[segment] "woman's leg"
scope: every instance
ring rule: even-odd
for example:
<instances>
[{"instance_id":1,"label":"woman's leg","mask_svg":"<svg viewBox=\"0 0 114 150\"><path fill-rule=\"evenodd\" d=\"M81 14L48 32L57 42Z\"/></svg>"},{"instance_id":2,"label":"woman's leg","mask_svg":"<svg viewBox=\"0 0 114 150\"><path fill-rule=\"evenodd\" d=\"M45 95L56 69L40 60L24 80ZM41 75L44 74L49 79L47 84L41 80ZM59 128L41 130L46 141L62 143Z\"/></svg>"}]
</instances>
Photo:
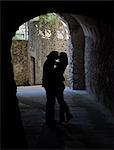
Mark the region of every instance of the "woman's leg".
<instances>
[{"instance_id":1,"label":"woman's leg","mask_svg":"<svg viewBox=\"0 0 114 150\"><path fill-rule=\"evenodd\" d=\"M69 122L69 121L72 117L72 116L70 112L69 108L67 104L64 100L64 98L63 91L61 90L62 91L58 90L57 95L57 99L60 106L60 122L66 122L64 121L68 122ZM65 114L66 116L66 121L65 118Z\"/></svg>"}]
</instances>

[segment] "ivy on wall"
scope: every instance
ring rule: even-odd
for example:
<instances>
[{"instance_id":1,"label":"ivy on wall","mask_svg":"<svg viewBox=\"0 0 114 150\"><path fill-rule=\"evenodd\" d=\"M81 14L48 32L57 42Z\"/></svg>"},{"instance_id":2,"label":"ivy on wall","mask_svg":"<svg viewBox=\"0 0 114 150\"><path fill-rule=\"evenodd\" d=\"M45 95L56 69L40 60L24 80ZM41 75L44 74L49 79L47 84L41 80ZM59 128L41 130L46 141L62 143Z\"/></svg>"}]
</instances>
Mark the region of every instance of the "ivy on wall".
<instances>
[{"instance_id":1,"label":"ivy on wall","mask_svg":"<svg viewBox=\"0 0 114 150\"><path fill-rule=\"evenodd\" d=\"M39 22L42 24L47 25L47 24L51 26L53 26L57 23L56 22L58 19L57 15L53 13L47 13L49 14L39 16Z\"/></svg>"},{"instance_id":2,"label":"ivy on wall","mask_svg":"<svg viewBox=\"0 0 114 150\"><path fill-rule=\"evenodd\" d=\"M51 34L53 36L51 37L56 36L57 25L60 24L60 20L58 16L56 14L52 13L47 13L47 14L39 16L38 25L40 30L45 34L45 30L51 30Z\"/></svg>"}]
</instances>

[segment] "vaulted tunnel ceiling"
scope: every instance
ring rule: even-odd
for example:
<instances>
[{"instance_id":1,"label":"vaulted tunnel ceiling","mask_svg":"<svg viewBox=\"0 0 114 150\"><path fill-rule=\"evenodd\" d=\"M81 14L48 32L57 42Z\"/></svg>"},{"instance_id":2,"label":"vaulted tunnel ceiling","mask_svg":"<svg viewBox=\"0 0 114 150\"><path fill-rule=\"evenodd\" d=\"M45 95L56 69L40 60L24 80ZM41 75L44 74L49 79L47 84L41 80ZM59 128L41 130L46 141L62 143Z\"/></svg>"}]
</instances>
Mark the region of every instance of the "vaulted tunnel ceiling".
<instances>
[{"instance_id":1,"label":"vaulted tunnel ceiling","mask_svg":"<svg viewBox=\"0 0 114 150\"><path fill-rule=\"evenodd\" d=\"M112 14L113 12L113 6L112 1L106 2L105 0L104 2L100 1L93 2L91 1L70 1L54 1L56 2L48 1L33 1L35 2L29 1L16 1L14 2L2 2L3 20L4 22L5 20L7 25L8 23L9 29L10 30L12 30L14 25L17 28L22 24L32 18L39 15L44 14L48 12L63 13L72 13L74 14L87 16L110 23L112 26L113 24Z\"/></svg>"}]
</instances>

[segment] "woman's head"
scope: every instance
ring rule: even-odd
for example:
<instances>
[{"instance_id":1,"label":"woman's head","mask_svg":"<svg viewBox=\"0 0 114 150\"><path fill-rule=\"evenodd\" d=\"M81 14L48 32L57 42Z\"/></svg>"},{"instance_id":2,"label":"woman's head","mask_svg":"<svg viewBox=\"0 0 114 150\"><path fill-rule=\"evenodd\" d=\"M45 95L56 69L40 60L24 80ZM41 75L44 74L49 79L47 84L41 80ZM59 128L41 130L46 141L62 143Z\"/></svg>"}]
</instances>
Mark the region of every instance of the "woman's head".
<instances>
[{"instance_id":1,"label":"woman's head","mask_svg":"<svg viewBox=\"0 0 114 150\"><path fill-rule=\"evenodd\" d=\"M68 64L68 58L66 53L64 52L60 52L59 58L61 62L65 62L63 63Z\"/></svg>"}]
</instances>

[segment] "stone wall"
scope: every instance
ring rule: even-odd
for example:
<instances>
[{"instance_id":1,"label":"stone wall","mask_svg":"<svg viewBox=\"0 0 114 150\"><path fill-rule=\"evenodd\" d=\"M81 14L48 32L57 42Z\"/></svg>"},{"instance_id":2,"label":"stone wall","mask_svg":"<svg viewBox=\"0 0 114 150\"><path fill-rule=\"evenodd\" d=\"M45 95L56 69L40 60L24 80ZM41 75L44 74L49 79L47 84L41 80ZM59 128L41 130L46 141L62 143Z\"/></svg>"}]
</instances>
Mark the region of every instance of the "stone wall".
<instances>
[{"instance_id":1,"label":"stone wall","mask_svg":"<svg viewBox=\"0 0 114 150\"><path fill-rule=\"evenodd\" d=\"M105 104L110 110L114 112L114 100L113 96L114 90L114 41L114 35L112 30L110 26L109 25L102 22L100 22L98 27L100 35L100 41L99 46L97 50L99 52L97 56L96 62L98 67L97 70L98 75L97 78L96 82L94 82L95 87L94 94L96 94L99 101Z\"/></svg>"},{"instance_id":2,"label":"stone wall","mask_svg":"<svg viewBox=\"0 0 114 150\"><path fill-rule=\"evenodd\" d=\"M79 90L85 89L85 75L84 60L84 48L85 48L84 46L85 42L84 44L85 40L84 42L85 39L83 31L79 24L75 21L75 26L71 31L72 40L73 46L73 50L74 48L73 53L73 89L78 89L76 90L81 89Z\"/></svg>"},{"instance_id":3,"label":"stone wall","mask_svg":"<svg viewBox=\"0 0 114 150\"><path fill-rule=\"evenodd\" d=\"M28 85L28 53L27 49L28 41L22 40L12 40L11 52L13 67L14 74L14 78L16 82L16 84L20 86L21 85Z\"/></svg>"},{"instance_id":4,"label":"stone wall","mask_svg":"<svg viewBox=\"0 0 114 150\"><path fill-rule=\"evenodd\" d=\"M64 19L68 22L71 38L70 37L71 42L69 44L69 58L70 74L70 78L69 78L71 85L70 87L73 89L78 89L80 90L85 89L85 75L84 60L84 56L85 42L85 38L84 33L80 25L74 17L64 14Z\"/></svg>"},{"instance_id":5,"label":"stone wall","mask_svg":"<svg viewBox=\"0 0 114 150\"><path fill-rule=\"evenodd\" d=\"M85 79L86 89L89 94L93 99L94 100L101 103L107 107L110 111L114 112L114 102L113 98L114 88L114 42L114 35L113 30L110 25L105 22L101 20L95 20L87 17L75 15L63 15L69 24L69 25L71 36L73 47L72 52L73 50L72 56L73 54L73 86L77 87L77 83L76 85L75 81L80 81L76 79L80 76L76 76L77 72L76 68L78 68L78 70L83 71L83 70L84 69L80 70L80 64L84 64L81 62L84 62L85 75ZM81 31L80 27L82 28L84 35L82 35L77 31ZM85 49L83 50L85 51L76 51L81 48L80 47ZM83 44L82 46L83 42L81 43L83 37L84 36L84 46ZM77 42L78 36L75 34L78 34L80 40L78 41ZM80 24L76 24L77 21ZM79 30L76 30L78 26Z\"/></svg>"},{"instance_id":6,"label":"stone wall","mask_svg":"<svg viewBox=\"0 0 114 150\"><path fill-rule=\"evenodd\" d=\"M75 17L79 22L84 32L85 40L85 70L86 86L88 93L97 101L103 104L104 105L113 112L114 112L114 102L113 98L114 88L114 41L114 34L112 29L111 26L102 21L96 21L87 17L83 17L75 16Z\"/></svg>"}]
</instances>

